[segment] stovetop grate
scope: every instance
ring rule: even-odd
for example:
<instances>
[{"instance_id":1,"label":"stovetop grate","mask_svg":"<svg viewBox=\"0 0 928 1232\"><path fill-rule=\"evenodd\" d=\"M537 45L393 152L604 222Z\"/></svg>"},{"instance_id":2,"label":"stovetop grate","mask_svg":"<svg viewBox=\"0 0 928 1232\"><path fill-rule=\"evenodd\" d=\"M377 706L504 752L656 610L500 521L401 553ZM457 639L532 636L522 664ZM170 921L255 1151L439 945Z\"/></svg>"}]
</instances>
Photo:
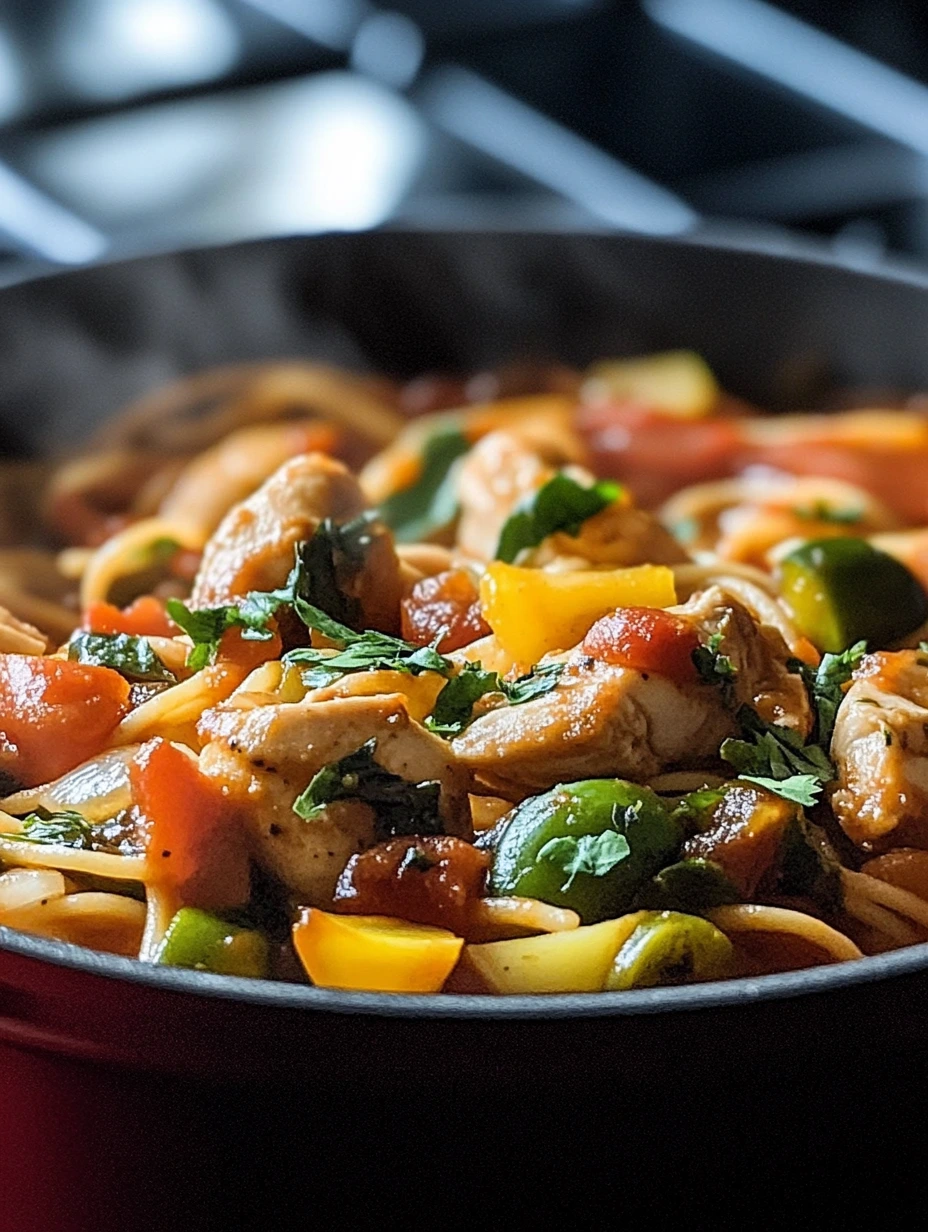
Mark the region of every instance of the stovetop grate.
<instances>
[{"instance_id":1,"label":"stovetop grate","mask_svg":"<svg viewBox=\"0 0 928 1232\"><path fill-rule=\"evenodd\" d=\"M814 232L864 261L891 250L928 260L928 15L919 0L796 0L775 6L763 0L506 0L460 0L454 5L402 0L385 9L364 0L51 0L38 6L19 0L0 13L0 226L6 256L78 264L100 255L288 232L363 228L391 221L430 226L614 227L668 234L736 222L740 232L787 228Z\"/></svg>"}]
</instances>

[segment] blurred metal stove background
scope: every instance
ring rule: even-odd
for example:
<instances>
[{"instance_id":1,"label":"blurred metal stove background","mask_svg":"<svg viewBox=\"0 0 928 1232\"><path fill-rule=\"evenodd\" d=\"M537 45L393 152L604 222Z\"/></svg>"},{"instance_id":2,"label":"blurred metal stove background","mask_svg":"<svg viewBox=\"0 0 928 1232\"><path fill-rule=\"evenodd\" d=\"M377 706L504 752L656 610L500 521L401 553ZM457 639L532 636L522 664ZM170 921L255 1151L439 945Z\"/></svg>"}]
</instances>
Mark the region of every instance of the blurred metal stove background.
<instances>
[{"instance_id":1,"label":"blurred metal stove background","mask_svg":"<svg viewBox=\"0 0 928 1232\"><path fill-rule=\"evenodd\" d=\"M101 256L275 234L380 226L620 228L652 233L819 234L855 262L875 261L888 251L928 262L928 7L920 0L788 0L435 0L388 0L390 7L351 0L0 0L0 275L13 277L23 258L76 265Z\"/></svg>"}]
</instances>

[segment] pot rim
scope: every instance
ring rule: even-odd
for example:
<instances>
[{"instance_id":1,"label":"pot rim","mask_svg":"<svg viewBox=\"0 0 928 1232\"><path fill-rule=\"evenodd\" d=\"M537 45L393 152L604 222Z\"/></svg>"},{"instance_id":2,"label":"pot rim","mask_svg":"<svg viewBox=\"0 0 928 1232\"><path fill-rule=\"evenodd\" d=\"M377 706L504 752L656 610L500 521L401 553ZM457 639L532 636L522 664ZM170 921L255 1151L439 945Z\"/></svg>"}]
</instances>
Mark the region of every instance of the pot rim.
<instances>
[{"instance_id":1,"label":"pot rim","mask_svg":"<svg viewBox=\"0 0 928 1232\"><path fill-rule=\"evenodd\" d=\"M158 966L0 926L0 953L7 952L72 971L196 997L239 1002L271 1009L312 1013L444 1019L511 1019L616 1017L711 1010L831 992L928 971L928 942L854 960L785 972L681 986L615 992L501 995L449 993L419 994L347 991L279 981L219 975L178 967Z\"/></svg>"}]
</instances>

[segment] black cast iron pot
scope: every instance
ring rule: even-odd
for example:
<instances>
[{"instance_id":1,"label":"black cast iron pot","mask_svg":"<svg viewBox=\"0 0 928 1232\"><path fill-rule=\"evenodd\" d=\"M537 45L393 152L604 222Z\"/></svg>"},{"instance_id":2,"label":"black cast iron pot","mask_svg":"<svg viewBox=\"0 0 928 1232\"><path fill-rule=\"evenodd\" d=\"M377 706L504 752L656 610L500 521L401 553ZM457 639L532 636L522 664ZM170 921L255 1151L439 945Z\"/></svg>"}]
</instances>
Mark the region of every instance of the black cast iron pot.
<instances>
[{"instance_id":1,"label":"black cast iron pot","mask_svg":"<svg viewBox=\"0 0 928 1232\"><path fill-rule=\"evenodd\" d=\"M928 1037L928 944L846 965L714 985L589 996L499 998L352 994L149 967L0 928L0 1226L14 1229L128 1228L240 1226L251 1203L269 1228L284 1192L288 1202L340 1178L348 1212L363 1177L383 1177L380 1195L399 1192L446 1200L455 1176L464 1194L517 1143L535 1143L537 1178L585 1144L617 1150L647 1176L647 1135L672 1137L676 1183L685 1171L782 1124L816 1138L816 1152L851 1132L864 1101L871 1144L875 1117L898 1119L928 1091L922 1059ZM600 356L687 346L701 352L730 390L767 406L805 406L829 385L928 389L928 279L912 273L853 271L819 256L607 235L381 233L264 242L139 259L34 280L0 291L0 437L6 450L64 449L127 400L180 373L224 361L303 356L400 375L475 368L521 357L559 358L578 365ZM236 1215L219 1219L217 1203L232 1196Z\"/></svg>"}]
</instances>

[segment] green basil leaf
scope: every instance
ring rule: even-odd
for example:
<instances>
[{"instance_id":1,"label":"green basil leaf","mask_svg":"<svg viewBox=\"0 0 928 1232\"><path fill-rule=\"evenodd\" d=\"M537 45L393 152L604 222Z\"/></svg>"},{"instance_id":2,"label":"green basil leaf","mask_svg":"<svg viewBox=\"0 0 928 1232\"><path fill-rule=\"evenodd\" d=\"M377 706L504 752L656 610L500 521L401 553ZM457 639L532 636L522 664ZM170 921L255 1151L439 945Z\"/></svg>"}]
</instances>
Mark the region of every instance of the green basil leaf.
<instances>
[{"instance_id":1,"label":"green basil leaf","mask_svg":"<svg viewBox=\"0 0 928 1232\"><path fill-rule=\"evenodd\" d=\"M443 826L439 810L440 785L437 781L411 782L388 771L375 760L376 740L372 739L351 754L322 768L313 778L294 803L293 811L304 820L311 821L329 804L341 800L358 800L371 807L375 816L375 830L379 842L403 834L442 834Z\"/></svg>"},{"instance_id":2,"label":"green basil leaf","mask_svg":"<svg viewBox=\"0 0 928 1232\"><path fill-rule=\"evenodd\" d=\"M165 665L153 649L147 638L125 634L109 634L77 633L68 644L68 657L70 661L111 668L131 680L176 683L176 677Z\"/></svg>"},{"instance_id":3,"label":"green basil leaf","mask_svg":"<svg viewBox=\"0 0 928 1232\"><path fill-rule=\"evenodd\" d=\"M519 504L503 526L494 558L511 564L523 549L537 546L548 536L559 531L575 536L579 534L583 523L615 501L621 493L621 485L612 481L602 480L587 488L565 474L559 473Z\"/></svg>"},{"instance_id":4,"label":"green basil leaf","mask_svg":"<svg viewBox=\"0 0 928 1232\"><path fill-rule=\"evenodd\" d=\"M421 472L414 484L391 495L379 507L380 516L401 543L418 542L426 539L453 522L458 512L455 462L470 450L471 444L457 427L447 427L434 432L423 442Z\"/></svg>"}]
</instances>

